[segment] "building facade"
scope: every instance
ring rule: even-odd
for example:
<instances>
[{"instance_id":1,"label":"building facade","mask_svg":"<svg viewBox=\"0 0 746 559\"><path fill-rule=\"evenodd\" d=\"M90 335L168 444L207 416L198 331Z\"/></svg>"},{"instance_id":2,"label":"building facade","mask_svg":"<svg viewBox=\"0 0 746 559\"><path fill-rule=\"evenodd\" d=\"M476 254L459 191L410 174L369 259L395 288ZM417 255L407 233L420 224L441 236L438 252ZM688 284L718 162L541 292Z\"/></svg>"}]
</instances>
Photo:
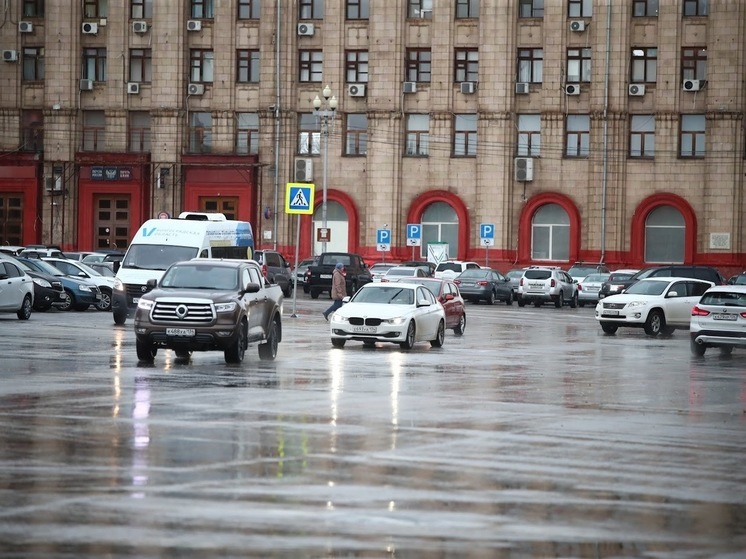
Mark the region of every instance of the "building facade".
<instances>
[{"instance_id":1,"label":"building facade","mask_svg":"<svg viewBox=\"0 0 746 559\"><path fill-rule=\"evenodd\" d=\"M293 253L305 257L326 248L362 252L369 260L427 258L430 245L445 246L450 258L482 260L497 268L534 263L565 265L581 259L634 268L665 261L715 265L727 272L746 266L744 109L746 105L746 3L736 0L264 0L10 0L0 35L4 58L0 74L0 243L15 244L48 243L81 250L123 247L145 219L190 210L215 211L254 223L258 246ZM315 184L314 214L299 217L285 214L286 184L296 182ZM376 233L383 228L391 232L390 250L379 253ZM420 239L408 238L408 225L419 225Z\"/></svg>"}]
</instances>

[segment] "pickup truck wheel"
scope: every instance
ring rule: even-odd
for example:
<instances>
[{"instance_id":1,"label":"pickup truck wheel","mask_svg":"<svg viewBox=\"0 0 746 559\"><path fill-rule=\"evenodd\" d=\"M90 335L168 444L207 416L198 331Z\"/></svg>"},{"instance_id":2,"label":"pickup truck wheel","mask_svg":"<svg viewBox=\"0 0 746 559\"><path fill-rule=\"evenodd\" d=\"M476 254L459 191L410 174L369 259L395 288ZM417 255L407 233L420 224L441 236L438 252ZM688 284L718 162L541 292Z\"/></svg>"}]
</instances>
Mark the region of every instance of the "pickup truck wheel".
<instances>
[{"instance_id":1,"label":"pickup truck wheel","mask_svg":"<svg viewBox=\"0 0 746 559\"><path fill-rule=\"evenodd\" d=\"M278 343L277 328L277 324L275 320L273 320L269 327L269 330L266 342L259 345L258 350L259 358L262 360L274 360L277 355Z\"/></svg>"},{"instance_id":2,"label":"pickup truck wheel","mask_svg":"<svg viewBox=\"0 0 746 559\"><path fill-rule=\"evenodd\" d=\"M459 319L459 322L457 326L453 329L456 336L462 336L465 330L466 324L466 317L465 313L462 313Z\"/></svg>"},{"instance_id":3,"label":"pickup truck wheel","mask_svg":"<svg viewBox=\"0 0 746 559\"><path fill-rule=\"evenodd\" d=\"M436 338L430 341L431 347L441 348L443 345L445 337L445 325L443 320L439 324L436 336Z\"/></svg>"},{"instance_id":4,"label":"pickup truck wheel","mask_svg":"<svg viewBox=\"0 0 746 559\"><path fill-rule=\"evenodd\" d=\"M604 333L612 335L615 334L618 329L618 325L602 322L601 327Z\"/></svg>"},{"instance_id":5,"label":"pickup truck wheel","mask_svg":"<svg viewBox=\"0 0 746 559\"><path fill-rule=\"evenodd\" d=\"M101 289L101 299L99 303L95 305L98 310L105 311L111 311L111 306L112 292L107 289Z\"/></svg>"},{"instance_id":6,"label":"pickup truck wheel","mask_svg":"<svg viewBox=\"0 0 746 559\"><path fill-rule=\"evenodd\" d=\"M121 325L125 324L127 317L127 310L113 310L113 320L116 325Z\"/></svg>"},{"instance_id":7,"label":"pickup truck wheel","mask_svg":"<svg viewBox=\"0 0 746 559\"><path fill-rule=\"evenodd\" d=\"M244 321L240 327L236 339L232 345L224 351L224 356L226 363L233 364L239 364L243 361L247 344L247 325Z\"/></svg>"},{"instance_id":8,"label":"pickup truck wheel","mask_svg":"<svg viewBox=\"0 0 746 559\"><path fill-rule=\"evenodd\" d=\"M136 350L137 356L139 361L146 363L153 363L155 357L157 353L157 347L151 344L149 344L138 339L136 342Z\"/></svg>"},{"instance_id":9,"label":"pickup truck wheel","mask_svg":"<svg viewBox=\"0 0 746 559\"><path fill-rule=\"evenodd\" d=\"M310 288L310 295L312 299L318 299L319 295L320 295L320 291L316 289L312 288Z\"/></svg>"},{"instance_id":10,"label":"pickup truck wheel","mask_svg":"<svg viewBox=\"0 0 746 559\"><path fill-rule=\"evenodd\" d=\"M333 347L338 348L343 348L345 344L346 340L337 338L332 338L331 341Z\"/></svg>"},{"instance_id":11,"label":"pickup truck wheel","mask_svg":"<svg viewBox=\"0 0 746 559\"><path fill-rule=\"evenodd\" d=\"M651 337L657 337L665 326L665 320L663 314L658 310L654 310L649 313L647 320L644 325L644 330L646 334Z\"/></svg>"},{"instance_id":12,"label":"pickup truck wheel","mask_svg":"<svg viewBox=\"0 0 746 559\"><path fill-rule=\"evenodd\" d=\"M400 342L400 347L403 349L409 350L413 348L415 342L416 336L416 327L414 321L410 321L407 331L405 341Z\"/></svg>"},{"instance_id":13,"label":"pickup truck wheel","mask_svg":"<svg viewBox=\"0 0 746 559\"><path fill-rule=\"evenodd\" d=\"M32 310L32 303L30 295L26 295L22 303L21 308L17 311L17 315L18 319L23 320L27 320L30 318Z\"/></svg>"}]
</instances>

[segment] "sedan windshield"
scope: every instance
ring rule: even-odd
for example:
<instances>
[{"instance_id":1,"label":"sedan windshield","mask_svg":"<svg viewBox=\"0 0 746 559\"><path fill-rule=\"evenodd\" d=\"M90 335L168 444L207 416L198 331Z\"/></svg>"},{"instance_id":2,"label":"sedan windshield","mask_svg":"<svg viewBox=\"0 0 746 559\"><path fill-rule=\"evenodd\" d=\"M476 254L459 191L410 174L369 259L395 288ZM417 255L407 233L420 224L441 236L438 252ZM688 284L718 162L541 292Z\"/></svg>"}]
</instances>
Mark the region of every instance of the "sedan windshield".
<instances>
[{"instance_id":1,"label":"sedan windshield","mask_svg":"<svg viewBox=\"0 0 746 559\"><path fill-rule=\"evenodd\" d=\"M397 286L385 287L374 286L366 287L358 291L351 300L351 302L368 303L392 304L411 305L414 303L413 289L405 288Z\"/></svg>"},{"instance_id":2,"label":"sedan windshield","mask_svg":"<svg viewBox=\"0 0 746 559\"><path fill-rule=\"evenodd\" d=\"M627 289L625 293L639 295L649 295L654 296L661 295L669 285L668 281L643 281L633 284L631 287Z\"/></svg>"}]
</instances>

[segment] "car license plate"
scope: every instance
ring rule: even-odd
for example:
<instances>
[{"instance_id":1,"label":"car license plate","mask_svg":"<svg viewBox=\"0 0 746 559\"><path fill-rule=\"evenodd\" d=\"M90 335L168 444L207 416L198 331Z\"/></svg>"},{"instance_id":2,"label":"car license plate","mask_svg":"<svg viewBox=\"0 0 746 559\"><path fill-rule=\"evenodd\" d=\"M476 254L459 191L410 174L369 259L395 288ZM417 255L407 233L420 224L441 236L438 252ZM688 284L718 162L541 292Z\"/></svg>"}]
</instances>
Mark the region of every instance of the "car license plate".
<instances>
[{"instance_id":1,"label":"car license plate","mask_svg":"<svg viewBox=\"0 0 746 559\"><path fill-rule=\"evenodd\" d=\"M713 320L735 321L737 320L737 315L735 314L713 314Z\"/></svg>"},{"instance_id":2,"label":"car license plate","mask_svg":"<svg viewBox=\"0 0 746 559\"><path fill-rule=\"evenodd\" d=\"M375 326L356 326L352 328L352 331L356 333L376 333L377 329Z\"/></svg>"},{"instance_id":3,"label":"car license plate","mask_svg":"<svg viewBox=\"0 0 746 559\"><path fill-rule=\"evenodd\" d=\"M598 287L590 286L588 287L585 288L585 289L592 292L598 292L599 290L599 288Z\"/></svg>"},{"instance_id":4,"label":"car license plate","mask_svg":"<svg viewBox=\"0 0 746 559\"><path fill-rule=\"evenodd\" d=\"M320 278L323 279L328 279L332 278L332 275L330 274L320 274Z\"/></svg>"},{"instance_id":5,"label":"car license plate","mask_svg":"<svg viewBox=\"0 0 746 559\"><path fill-rule=\"evenodd\" d=\"M165 333L169 336L186 337L193 337L196 333L196 329L180 328L167 328Z\"/></svg>"},{"instance_id":6,"label":"car license plate","mask_svg":"<svg viewBox=\"0 0 746 559\"><path fill-rule=\"evenodd\" d=\"M603 310L602 315L605 316L619 316L619 311L617 310Z\"/></svg>"},{"instance_id":7,"label":"car license plate","mask_svg":"<svg viewBox=\"0 0 746 559\"><path fill-rule=\"evenodd\" d=\"M139 297L133 297L132 301L134 305L139 303Z\"/></svg>"}]
</instances>

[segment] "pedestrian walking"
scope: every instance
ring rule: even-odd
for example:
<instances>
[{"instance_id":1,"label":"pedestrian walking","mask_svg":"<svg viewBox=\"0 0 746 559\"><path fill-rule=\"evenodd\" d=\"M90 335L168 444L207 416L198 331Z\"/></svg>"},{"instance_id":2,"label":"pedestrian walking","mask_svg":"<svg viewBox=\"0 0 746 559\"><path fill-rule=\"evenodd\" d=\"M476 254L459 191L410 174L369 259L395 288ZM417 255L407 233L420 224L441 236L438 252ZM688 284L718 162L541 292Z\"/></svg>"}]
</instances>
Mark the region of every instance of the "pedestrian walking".
<instances>
[{"instance_id":1,"label":"pedestrian walking","mask_svg":"<svg viewBox=\"0 0 746 559\"><path fill-rule=\"evenodd\" d=\"M333 301L330 307L326 309L323 313L325 320L328 320L328 316L342 306L342 299L347 295L346 282L346 270L344 264L340 262L338 262L335 267L332 278L331 297Z\"/></svg>"}]
</instances>

